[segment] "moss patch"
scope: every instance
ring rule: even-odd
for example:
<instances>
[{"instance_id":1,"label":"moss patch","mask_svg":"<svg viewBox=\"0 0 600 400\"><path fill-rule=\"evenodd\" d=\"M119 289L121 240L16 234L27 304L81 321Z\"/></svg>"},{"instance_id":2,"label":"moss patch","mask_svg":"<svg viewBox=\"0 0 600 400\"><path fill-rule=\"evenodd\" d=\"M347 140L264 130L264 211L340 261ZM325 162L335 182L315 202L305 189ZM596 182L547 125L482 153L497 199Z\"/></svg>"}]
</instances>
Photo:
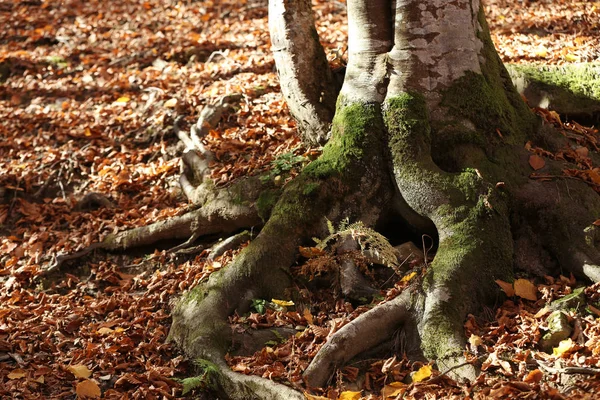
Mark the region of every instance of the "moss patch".
<instances>
[{"instance_id":1,"label":"moss patch","mask_svg":"<svg viewBox=\"0 0 600 400\"><path fill-rule=\"evenodd\" d=\"M263 222L266 222L270 216L273 209L278 200L281 195L281 189L269 189L261 192L256 202L256 207L259 215Z\"/></svg>"}]
</instances>

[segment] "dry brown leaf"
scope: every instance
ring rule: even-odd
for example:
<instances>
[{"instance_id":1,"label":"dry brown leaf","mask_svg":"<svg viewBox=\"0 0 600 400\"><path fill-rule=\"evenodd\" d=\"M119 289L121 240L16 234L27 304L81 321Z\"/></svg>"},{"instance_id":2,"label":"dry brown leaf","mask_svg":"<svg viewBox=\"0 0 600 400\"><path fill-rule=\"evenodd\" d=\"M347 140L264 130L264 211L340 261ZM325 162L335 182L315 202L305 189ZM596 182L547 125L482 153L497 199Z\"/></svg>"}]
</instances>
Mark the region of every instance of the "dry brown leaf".
<instances>
[{"instance_id":1,"label":"dry brown leaf","mask_svg":"<svg viewBox=\"0 0 600 400\"><path fill-rule=\"evenodd\" d=\"M534 154L529 157L529 163L532 168L537 171L545 166L545 162L543 158L539 156Z\"/></svg>"},{"instance_id":2,"label":"dry brown leaf","mask_svg":"<svg viewBox=\"0 0 600 400\"><path fill-rule=\"evenodd\" d=\"M77 396L86 399L92 399L101 397L101 391L99 386L94 380L86 379L86 380L79 382L76 387L76 392Z\"/></svg>"},{"instance_id":3,"label":"dry brown leaf","mask_svg":"<svg viewBox=\"0 0 600 400\"><path fill-rule=\"evenodd\" d=\"M304 392L304 395L307 400L330 400L329 398L321 396L316 395L312 395L306 392Z\"/></svg>"},{"instance_id":4,"label":"dry brown leaf","mask_svg":"<svg viewBox=\"0 0 600 400\"><path fill-rule=\"evenodd\" d=\"M68 369L76 378L82 378L86 379L90 377L92 373L88 368L87 366L80 364L79 365L69 366Z\"/></svg>"},{"instance_id":5,"label":"dry brown leaf","mask_svg":"<svg viewBox=\"0 0 600 400\"><path fill-rule=\"evenodd\" d=\"M498 279L494 281L501 287L501 288L506 294L509 297L511 297L515 295L515 291L512 284L509 283Z\"/></svg>"},{"instance_id":6,"label":"dry brown leaf","mask_svg":"<svg viewBox=\"0 0 600 400\"><path fill-rule=\"evenodd\" d=\"M312 258L321 256L325 254L325 251L316 247L305 247L299 246L299 251L302 256L306 258Z\"/></svg>"},{"instance_id":7,"label":"dry brown leaf","mask_svg":"<svg viewBox=\"0 0 600 400\"><path fill-rule=\"evenodd\" d=\"M25 370L21 369L15 369L8 374L7 377L12 380L16 379L20 379L26 376L27 374Z\"/></svg>"},{"instance_id":8,"label":"dry brown leaf","mask_svg":"<svg viewBox=\"0 0 600 400\"><path fill-rule=\"evenodd\" d=\"M385 385L381 393L384 400L386 400L390 398L393 399L404 394L407 389L407 385L401 382L393 382L388 385Z\"/></svg>"},{"instance_id":9,"label":"dry brown leaf","mask_svg":"<svg viewBox=\"0 0 600 400\"><path fill-rule=\"evenodd\" d=\"M535 285L528 280L524 279L517 279L514 283L515 294L520 297L528 300L535 301L537 300L537 289Z\"/></svg>"}]
</instances>

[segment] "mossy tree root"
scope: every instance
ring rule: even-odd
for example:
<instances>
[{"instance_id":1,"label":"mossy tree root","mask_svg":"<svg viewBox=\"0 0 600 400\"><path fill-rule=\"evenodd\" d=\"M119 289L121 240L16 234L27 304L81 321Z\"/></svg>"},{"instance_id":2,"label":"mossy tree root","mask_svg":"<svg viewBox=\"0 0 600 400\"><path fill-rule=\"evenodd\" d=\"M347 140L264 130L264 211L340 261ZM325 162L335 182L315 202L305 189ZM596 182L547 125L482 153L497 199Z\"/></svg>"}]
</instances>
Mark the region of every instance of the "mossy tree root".
<instances>
[{"instance_id":1,"label":"mossy tree root","mask_svg":"<svg viewBox=\"0 0 600 400\"><path fill-rule=\"evenodd\" d=\"M392 197L392 187L390 178L385 172L386 161L383 157L381 119L377 105L340 106L338 114L342 116L334 128L332 139L325 147L320 158L305 168L299 177L287 185L265 226L255 240L227 266L211 275L208 281L195 288L180 300L173 313L173 324L169 336L191 359L221 360L231 343L231 332L227 324L227 318L235 310L242 312L247 310L252 299L285 298L284 290L292 285L289 269L297 257L298 246L309 242L311 237L324 237L327 233L326 219L336 223L347 217L351 221L361 220L372 226L381 218L381 212ZM228 379L235 379L236 385L223 388L229 397L238 399L257 398L256 378L238 377L233 372L227 372ZM278 398L288 398L279 394Z\"/></svg>"},{"instance_id":2,"label":"mossy tree root","mask_svg":"<svg viewBox=\"0 0 600 400\"><path fill-rule=\"evenodd\" d=\"M396 182L407 203L416 211L432 220L438 230L439 246L435 259L429 268L423 283L424 300L421 308L416 309L422 351L427 359L434 359L447 370L464 361L462 355L466 341L462 325L468 312L474 312L479 305L489 302L495 279L509 279L512 271L512 241L507 202L502 192L484 179L479 171L467 168L458 173L450 173L442 170L432 161L429 118L424 97L415 94L403 93L386 100L384 117L390 138L389 144L394 166ZM462 368L454 371L454 375L473 379L474 372L472 368Z\"/></svg>"}]
</instances>

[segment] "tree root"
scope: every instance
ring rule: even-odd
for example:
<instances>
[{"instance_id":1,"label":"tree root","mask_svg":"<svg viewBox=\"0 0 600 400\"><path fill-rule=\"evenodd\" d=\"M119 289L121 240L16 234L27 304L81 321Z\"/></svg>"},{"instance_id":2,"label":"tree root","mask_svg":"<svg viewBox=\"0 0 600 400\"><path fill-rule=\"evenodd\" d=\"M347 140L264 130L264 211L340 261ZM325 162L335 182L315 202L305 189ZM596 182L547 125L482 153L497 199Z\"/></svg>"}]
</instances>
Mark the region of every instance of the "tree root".
<instances>
[{"instance_id":1,"label":"tree root","mask_svg":"<svg viewBox=\"0 0 600 400\"><path fill-rule=\"evenodd\" d=\"M304 379L309 387L322 387L328 382L335 369L343 365L357 355L379 344L388 338L404 324L409 323L411 318L411 303L409 291L405 290L402 294L391 300L377 306L363 314L334 333L321 348L304 373Z\"/></svg>"},{"instance_id":2,"label":"tree root","mask_svg":"<svg viewBox=\"0 0 600 400\"><path fill-rule=\"evenodd\" d=\"M252 299L263 298L285 298L284 290L292 285L291 276L288 270L296 258L298 246L307 242L312 237L323 237L327 232L325 218L336 223L347 217L351 221L361 220L367 225L373 225L385 215L380 212L390 200L393 192L389 176L384 173L385 160L375 155L381 154L380 131L377 119L369 117L354 120L351 115L344 135L336 135L324 149L321 157L304 169L301 175L288 184L274 209L270 218L255 240L228 265L212 274L207 282L197 287L183 297L173 312L173 323L169 338L180 346L189 357L221 360L231 344L232 334L227 323L227 318L233 311L246 312ZM240 399L255 398L257 387L263 387L257 377L238 379L241 386L231 386L227 381L221 384L229 397ZM349 141L365 141L367 153L343 153ZM265 394L266 398L300 398L298 394L283 395L281 391L275 395ZM365 105L367 114L375 116L375 109ZM234 373L228 372L223 376L234 377ZM353 131L359 133L358 137L352 137Z\"/></svg>"}]
</instances>

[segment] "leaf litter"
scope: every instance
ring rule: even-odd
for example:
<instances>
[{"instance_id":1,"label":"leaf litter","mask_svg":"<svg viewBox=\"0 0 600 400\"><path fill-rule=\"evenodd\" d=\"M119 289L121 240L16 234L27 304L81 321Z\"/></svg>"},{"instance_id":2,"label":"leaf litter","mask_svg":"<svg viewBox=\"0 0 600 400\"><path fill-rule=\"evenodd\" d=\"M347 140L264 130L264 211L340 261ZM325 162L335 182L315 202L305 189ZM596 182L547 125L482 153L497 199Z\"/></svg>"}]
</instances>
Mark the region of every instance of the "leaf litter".
<instances>
[{"instance_id":1,"label":"leaf litter","mask_svg":"<svg viewBox=\"0 0 600 400\"><path fill-rule=\"evenodd\" d=\"M162 250L144 258L122 255L89 257L83 275L67 275L47 288L36 286L35 279L57 254L77 251L111 233L183 213L189 208L177 185L179 169L173 125L178 116L184 116L184 124L192 124L202 108L226 94L241 93L244 99L207 135L205 144L216 156L210 175L217 185L270 168L279 154L318 154L318 149L302 149L295 134L296 127L280 94L269 46L266 1L204 1L195 3L146 1L102 2L4 2L0 10L0 106L0 396L30 399L88 397L123 399L181 398L183 389L176 377L186 377L187 362L167 343L170 303L178 294L208 277L217 264L205 262L204 254L179 264ZM475 360L483 359L487 370L470 386L459 385L429 365L394 356L338 369L329 388L306 398L354 399L361 398L583 398L599 389L594 377L600 365L599 285L585 288L586 308L565 311L574 328L571 336L546 353L538 347L546 328L546 305L574 291L574 279L546 277L543 282L515 285L504 303L485 318L471 316L464 326L471 343L467 355ZM358 305L340 299L331 289L313 292L298 286L299 300L275 299L263 311L230 318L234 330L292 326L298 333L289 340L279 340L249 357L229 357L233 369L282 381L304 390L300 374L328 336L378 302L388 300L418 281L417 269L369 303ZM599 59L598 2L493 0L485 3L493 37L504 62L540 61L551 64ZM535 179L580 179L600 189L600 172L588 155L598 149L598 130L567 121L542 109L535 111L563 132L573 145L555 153L530 145ZM346 32L344 2L318 0L314 2L319 32L333 67L343 63ZM309 269L316 276L330 272L336 262L328 254L317 254ZM561 178L545 175L541 158L570 161ZM94 192L108 201L78 209L82 199ZM236 252L228 251L217 263L224 266Z\"/></svg>"}]
</instances>

